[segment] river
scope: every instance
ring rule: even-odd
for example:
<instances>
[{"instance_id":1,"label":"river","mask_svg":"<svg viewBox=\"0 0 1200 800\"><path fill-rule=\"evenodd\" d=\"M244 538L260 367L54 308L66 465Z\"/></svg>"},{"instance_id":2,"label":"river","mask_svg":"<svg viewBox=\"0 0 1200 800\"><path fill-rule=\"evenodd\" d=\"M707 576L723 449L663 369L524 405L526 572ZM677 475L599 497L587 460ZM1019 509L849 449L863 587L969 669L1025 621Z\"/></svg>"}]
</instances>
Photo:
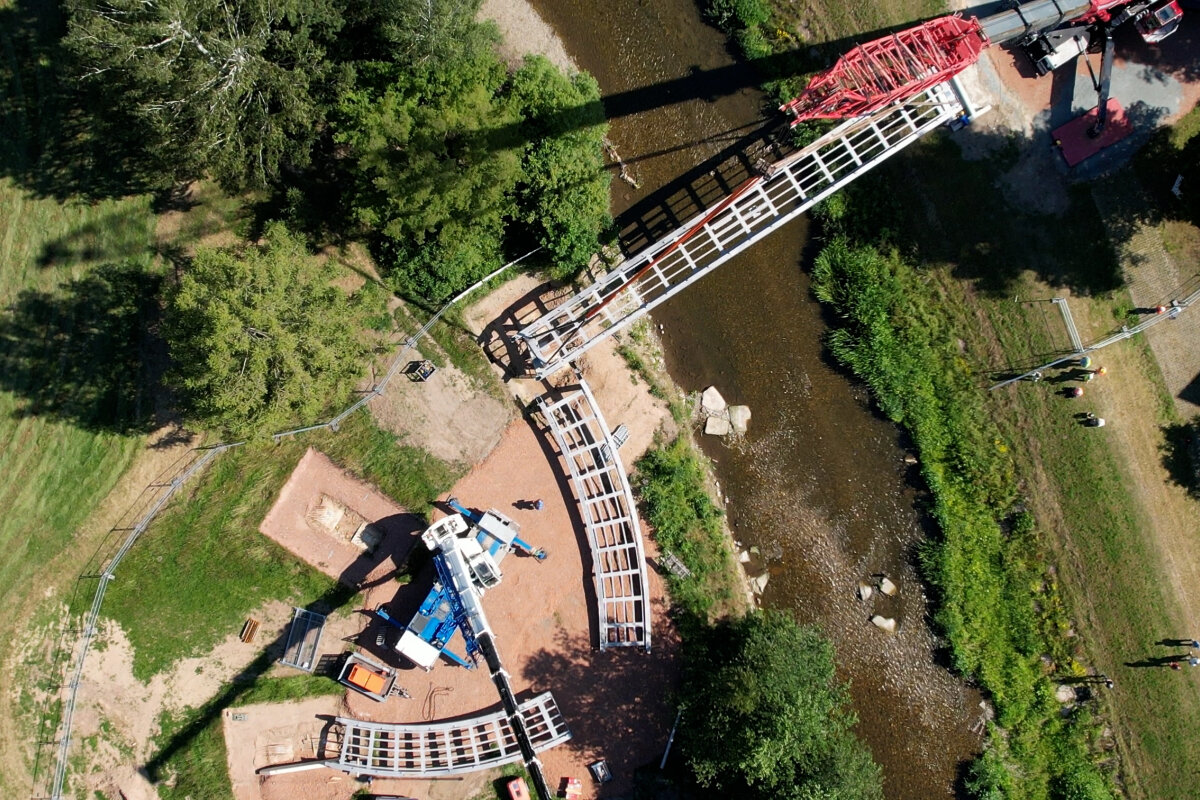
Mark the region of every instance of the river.
<instances>
[{"instance_id":1,"label":"river","mask_svg":"<svg viewBox=\"0 0 1200 800\"><path fill-rule=\"evenodd\" d=\"M753 413L749 434L733 446L706 436L702 446L714 460L736 538L761 552L771 577L762 603L792 610L800 621L817 623L836 645L839 676L849 681L859 732L883 768L887 798L923 800L954 795L963 763L977 754L981 739L970 730L980 719L979 695L949 673L927 621L929 609L915 570L916 550L925 535L917 468L908 463L898 429L873 411L867 392L829 362L821 344L826 325L802 267L813 254L803 218L756 246L655 311L654 322L662 327L668 370L676 382L690 391L716 384L730 402L747 404ZM636 250L711 203L739 181L762 151L763 126L780 120L749 69L733 60L722 34L702 22L692 0L535 0L534 6L561 36L575 61L598 79L611 119L610 137L641 188L614 180L614 209L626 251ZM884 573L900 587L895 597L856 598L858 584ZM898 620L896 635L882 633L867 621L873 612Z\"/></svg>"}]
</instances>

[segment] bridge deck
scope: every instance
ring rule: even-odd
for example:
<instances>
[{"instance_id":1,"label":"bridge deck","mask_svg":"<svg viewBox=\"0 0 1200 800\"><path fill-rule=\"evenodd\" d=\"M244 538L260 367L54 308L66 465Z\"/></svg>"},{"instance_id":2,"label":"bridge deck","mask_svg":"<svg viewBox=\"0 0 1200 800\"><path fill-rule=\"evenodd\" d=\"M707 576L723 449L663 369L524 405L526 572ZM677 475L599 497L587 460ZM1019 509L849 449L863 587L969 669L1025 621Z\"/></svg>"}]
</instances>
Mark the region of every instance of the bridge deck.
<instances>
[{"instance_id":1,"label":"bridge deck","mask_svg":"<svg viewBox=\"0 0 1200 800\"><path fill-rule=\"evenodd\" d=\"M582 382L577 389L539 397L538 404L561 453L580 507L591 550L599 617L599 647L639 646L649 651L651 643L651 625L644 553L636 508L626 474L617 452L617 446L587 384Z\"/></svg>"},{"instance_id":2,"label":"bridge deck","mask_svg":"<svg viewBox=\"0 0 1200 800\"><path fill-rule=\"evenodd\" d=\"M871 115L844 122L817 141L771 166L767 175L752 178L718 205L700 214L635 257L618 265L601 279L523 328L519 334L538 378L548 376L614 332L626 326L678 292L927 133L964 113L962 104L950 83L940 83L900 104L891 105Z\"/></svg>"},{"instance_id":3,"label":"bridge deck","mask_svg":"<svg viewBox=\"0 0 1200 800\"><path fill-rule=\"evenodd\" d=\"M325 762L329 766L352 774L391 777L414 777L461 774L523 760L519 744L503 710L478 717L452 722L417 725L378 723L339 717L335 722L342 728L340 748L337 758ZM571 734L551 694L546 692L520 704L519 709L534 749L540 752L569 740Z\"/></svg>"}]
</instances>

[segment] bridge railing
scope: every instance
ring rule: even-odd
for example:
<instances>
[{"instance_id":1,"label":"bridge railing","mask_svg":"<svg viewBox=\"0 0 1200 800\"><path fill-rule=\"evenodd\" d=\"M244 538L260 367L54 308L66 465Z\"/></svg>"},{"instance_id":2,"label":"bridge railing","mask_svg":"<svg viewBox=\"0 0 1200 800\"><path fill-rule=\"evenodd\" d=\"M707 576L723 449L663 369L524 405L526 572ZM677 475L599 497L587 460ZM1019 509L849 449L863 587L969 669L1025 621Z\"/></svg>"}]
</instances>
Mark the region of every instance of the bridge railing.
<instances>
[{"instance_id":1,"label":"bridge railing","mask_svg":"<svg viewBox=\"0 0 1200 800\"><path fill-rule=\"evenodd\" d=\"M590 545L599 621L599 648L638 646L649 652L651 645L651 623L645 561L641 531L632 492L614 440L592 393L586 382L581 381L575 388L542 396L536 403L558 447L577 500Z\"/></svg>"}]
</instances>

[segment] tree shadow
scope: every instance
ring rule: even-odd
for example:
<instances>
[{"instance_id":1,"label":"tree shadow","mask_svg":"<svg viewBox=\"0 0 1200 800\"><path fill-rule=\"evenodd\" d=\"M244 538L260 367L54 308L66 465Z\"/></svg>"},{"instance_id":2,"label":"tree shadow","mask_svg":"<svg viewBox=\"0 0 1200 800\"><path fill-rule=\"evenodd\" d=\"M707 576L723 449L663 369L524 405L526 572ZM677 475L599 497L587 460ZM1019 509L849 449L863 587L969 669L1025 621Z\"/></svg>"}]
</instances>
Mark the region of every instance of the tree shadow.
<instances>
[{"instance_id":1,"label":"tree shadow","mask_svg":"<svg viewBox=\"0 0 1200 800\"><path fill-rule=\"evenodd\" d=\"M118 92L107 92L101 82L85 85L72 74L71 59L60 42L67 25L61 5L47 0L18 0L0 9L0 176L9 177L33 195L64 200L72 197L101 198L126 196L155 188L144 179L148 158L139 148L130 108Z\"/></svg>"},{"instance_id":2,"label":"tree shadow","mask_svg":"<svg viewBox=\"0 0 1200 800\"><path fill-rule=\"evenodd\" d=\"M133 263L101 265L85 276L62 284L56 293L26 288L0 318L0 387L15 394L24 401L15 413L20 416L44 415L57 417L88 430L124 432L144 431L162 416L155 407L156 392L167 361L164 342L155 333L159 317L158 296L162 278Z\"/></svg>"},{"instance_id":3,"label":"tree shadow","mask_svg":"<svg viewBox=\"0 0 1200 800\"><path fill-rule=\"evenodd\" d=\"M1163 467L1167 470L1171 482L1185 489L1192 498L1200 500L1200 423L1193 422L1171 424L1162 428L1164 439L1160 447Z\"/></svg>"},{"instance_id":4,"label":"tree shadow","mask_svg":"<svg viewBox=\"0 0 1200 800\"><path fill-rule=\"evenodd\" d=\"M674 712L669 703L677 677L677 666L671 662L674 648L663 641L651 655L629 649L594 650L588 634L558 629L553 644L530 655L521 673L531 686L553 686L555 699L565 719L570 721L573 739L562 746L577 754L581 760L607 759L615 780L602 794L606 796L627 796L634 769L660 755L670 732Z\"/></svg>"},{"instance_id":5,"label":"tree shadow","mask_svg":"<svg viewBox=\"0 0 1200 800\"><path fill-rule=\"evenodd\" d=\"M126 261L145 256L147 252L146 243L149 223L146 215L139 207L123 207L73 228L70 232L45 243L37 261L39 267L48 268L67 262Z\"/></svg>"}]
</instances>

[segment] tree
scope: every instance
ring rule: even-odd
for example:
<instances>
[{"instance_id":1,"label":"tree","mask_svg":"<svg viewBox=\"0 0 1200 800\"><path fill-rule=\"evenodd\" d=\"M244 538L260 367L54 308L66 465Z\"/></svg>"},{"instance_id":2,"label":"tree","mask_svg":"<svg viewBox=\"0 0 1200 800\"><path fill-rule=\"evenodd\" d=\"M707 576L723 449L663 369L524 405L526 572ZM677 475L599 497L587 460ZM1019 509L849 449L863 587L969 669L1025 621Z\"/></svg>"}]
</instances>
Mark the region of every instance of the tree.
<instances>
[{"instance_id":1,"label":"tree","mask_svg":"<svg viewBox=\"0 0 1200 800\"><path fill-rule=\"evenodd\" d=\"M305 250L301 241L278 222L267 226L262 244L233 249L198 249L194 261L168 296L163 328L173 362L169 381L182 392L187 413L198 421L237 437L262 436L292 424L311 421L331 404L345 397L359 373L365 349L356 338L357 322L344 293L329 284L329 277Z\"/></svg>"},{"instance_id":2,"label":"tree","mask_svg":"<svg viewBox=\"0 0 1200 800\"><path fill-rule=\"evenodd\" d=\"M607 128L597 82L587 74L564 75L542 56L530 56L513 76L510 96L524 120L521 138L529 143L524 158L525 179L519 193L522 218L533 227L540 242L552 255L556 274L574 274L597 252L599 235L612 222L609 213L610 174L604 169L603 148Z\"/></svg>"},{"instance_id":3,"label":"tree","mask_svg":"<svg viewBox=\"0 0 1200 800\"><path fill-rule=\"evenodd\" d=\"M680 727L681 747L698 783L746 798L877 800L882 797L879 769L851 731L855 718L847 707L847 694L835 680L832 647L813 627L801 627L784 613L768 611L702 628L688 640L680 702L684 719Z\"/></svg>"},{"instance_id":4,"label":"tree","mask_svg":"<svg viewBox=\"0 0 1200 800\"><path fill-rule=\"evenodd\" d=\"M344 97L335 119L335 140L348 147L355 162L350 190L350 210L364 230L378 235L378 250L397 290L439 301L501 264L501 246L506 224L515 211L514 190L521 175L520 150L514 125L516 118L500 94L508 76L485 39L476 46L452 63L428 62L406 69L391 65L362 65L356 89Z\"/></svg>"},{"instance_id":5,"label":"tree","mask_svg":"<svg viewBox=\"0 0 1200 800\"><path fill-rule=\"evenodd\" d=\"M229 190L260 186L276 177L284 165L306 166L324 112L316 96L327 91L338 73L325 58L323 45L341 26L341 16L332 0L77 0L72 4L65 44L78 64L81 79L130 111L157 179L166 185L212 174Z\"/></svg>"}]
</instances>

